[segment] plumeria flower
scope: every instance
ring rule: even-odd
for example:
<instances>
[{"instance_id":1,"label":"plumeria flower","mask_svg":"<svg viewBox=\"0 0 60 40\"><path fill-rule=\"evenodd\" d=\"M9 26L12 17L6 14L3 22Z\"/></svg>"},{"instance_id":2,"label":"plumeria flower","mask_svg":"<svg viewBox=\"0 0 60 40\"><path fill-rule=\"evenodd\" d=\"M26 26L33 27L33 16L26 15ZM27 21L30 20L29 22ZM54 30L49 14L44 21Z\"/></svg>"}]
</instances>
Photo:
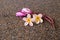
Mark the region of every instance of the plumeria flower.
<instances>
[{"instance_id":1,"label":"plumeria flower","mask_svg":"<svg viewBox=\"0 0 60 40\"><path fill-rule=\"evenodd\" d=\"M28 8L23 8L22 10L16 13L16 16L21 16L19 17L26 16L27 14L31 14L33 12Z\"/></svg>"},{"instance_id":2,"label":"plumeria flower","mask_svg":"<svg viewBox=\"0 0 60 40\"><path fill-rule=\"evenodd\" d=\"M36 24L42 23L43 22L42 15L43 14L37 14L39 15L35 14L33 16L33 22L36 22Z\"/></svg>"},{"instance_id":3,"label":"plumeria flower","mask_svg":"<svg viewBox=\"0 0 60 40\"><path fill-rule=\"evenodd\" d=\"M27 14L27 17L25 17L22 19L26 22L24 24L26 27L29 23L30 26L33 26L32 19L30 14Z\"/></svg>"}]
</instances>

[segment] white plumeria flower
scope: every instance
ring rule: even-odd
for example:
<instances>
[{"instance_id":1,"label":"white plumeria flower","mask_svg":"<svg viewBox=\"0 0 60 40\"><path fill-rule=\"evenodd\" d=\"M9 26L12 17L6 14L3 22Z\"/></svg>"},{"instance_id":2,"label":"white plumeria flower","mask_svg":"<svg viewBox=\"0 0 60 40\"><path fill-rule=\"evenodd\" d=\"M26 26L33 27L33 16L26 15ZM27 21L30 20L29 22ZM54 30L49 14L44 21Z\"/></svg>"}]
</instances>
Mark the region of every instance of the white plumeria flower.
<instances>
[{"instance_id":1,"label":"white plumeria flower","mask_svg":"<svg viewBox=\"0 0 60 40\"><path fill-rule=\"evenodd\" d=\"M25 21L24 25L27 26L29 24L31 26L33 26L32 19L30 14L28 14L26 18L25 16L23 19Z\"/></svg>"},{"instance_id":2,"label":"white plumeria flower","mask_svg":"<svg viewBox=\"0 0 60 40\"><path fill-rule=\"evenodd\" d=\"M42 23L43 22L42 15L43 14L37 14L39 15L34 14L33 17L33 22L36 22L36 24Z\"/></svg>"}]
</instances>

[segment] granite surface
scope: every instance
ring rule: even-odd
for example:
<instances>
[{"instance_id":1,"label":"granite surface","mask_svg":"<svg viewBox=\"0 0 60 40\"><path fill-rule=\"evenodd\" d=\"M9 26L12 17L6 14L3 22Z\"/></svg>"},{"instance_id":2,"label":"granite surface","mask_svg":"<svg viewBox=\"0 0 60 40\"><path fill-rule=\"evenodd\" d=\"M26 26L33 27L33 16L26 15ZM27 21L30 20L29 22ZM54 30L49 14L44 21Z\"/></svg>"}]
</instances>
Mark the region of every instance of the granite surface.
<instances>
[{"instance_id":1,"label":"granite surface","mask_svg":"<svg viewBox=\"0 0 60 40\"><path fill-rule=\"evenodd\" d=\"M0 0L0 40L60 40L60 0ZM55 31L53 27L52 29L51 26L47 21L44 21L44 23L37 25L35 23L33 27L27 26L22 25L24 24L24 21L23 21L19 18L16 17L15 14L17 11L22 9L23 7L27 7L31 9L32 11L37 12L41 12L46 14L53 18L55 22Z\"/></svg>"}]
</instances>

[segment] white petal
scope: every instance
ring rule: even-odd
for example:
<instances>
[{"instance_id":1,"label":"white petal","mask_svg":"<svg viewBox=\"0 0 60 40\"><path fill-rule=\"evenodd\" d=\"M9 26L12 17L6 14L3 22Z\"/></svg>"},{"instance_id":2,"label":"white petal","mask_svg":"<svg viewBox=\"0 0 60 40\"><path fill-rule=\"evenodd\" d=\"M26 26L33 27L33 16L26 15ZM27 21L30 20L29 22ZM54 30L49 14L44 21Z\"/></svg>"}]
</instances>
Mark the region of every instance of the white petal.
<instances>
[{"instance_id":1,"label":"white petal","mask_svg":"<svg viewBox=\"0 0 60 40\"><path fill-rule=\"evenodd\" d=\"M24 25L27 26L28 24L29 23L25 22Z\"/></svg>"},{"instance_id":2,"label":"white petal","mask_svg":"<svg viewBox=\"0 0 60 40\"><path fill-rule=\"evenodd\" d=\"M31 18L31 15L29 14L26 16L29 18Z\"/></svg>"},{"instance_id":3,"label":"white petal","mask_svg":"<svg viewBox=\"0 0 60 40\"><path fill-rule=\"evenodd\" d=\"M43 23L43 19L42 20L41 18L40 23Z\"/></svg>"},{"instance_id":4,"label":"white petal","mask_svg":"<svg viewBox=\"0 0 60 40\"><path fill-rule=\"evenodd\" d=\"M35 23L38 24L39 24L39 20L38 22Z\"/></svg>"},{"instance_id":5,"label":"white petal","mask_svg":"<svg viewBox=\"0 0 60 40\"><path fill-rule=\"evenodd\" d=\"M42 14L38 14L38 16L42 17L43 15Z\"/></svg>"},{"instance_id":6,"label":"white petal","mask_svg":"<svg viewBox=\"0 0 60 40\"><path fill-rule=\"evenodd\" d=\"M35 18L31 18L31 21L34 22L35 22Z\"/></svg>"},{"instance_id":7,"label":"white petal","mask_svg":"<svg viewBox=\"0 0 60 40\"><path fill-rule=\"evenodd\" d=\"M26 18L24 16L23 20L26 21Z\"/></svg>"},{"instance_id":8,"label":"white petal","mask_svg":"<svg viewBox=\"0 0 60 40\"><path fill-rule=\"evenodd\" d=\"M33 17L36 17L36 14L33 14Z\"/></svg>"},{"instance_id":9,"label":"white petal","mask_svg":"<svg viewBox=\"0 0 60 40\"><path fill-rule=\"evenodd\" d=\"M28 24L31 26L33 26L33 23L31 22Z\"/></svg>"}]
</instances>

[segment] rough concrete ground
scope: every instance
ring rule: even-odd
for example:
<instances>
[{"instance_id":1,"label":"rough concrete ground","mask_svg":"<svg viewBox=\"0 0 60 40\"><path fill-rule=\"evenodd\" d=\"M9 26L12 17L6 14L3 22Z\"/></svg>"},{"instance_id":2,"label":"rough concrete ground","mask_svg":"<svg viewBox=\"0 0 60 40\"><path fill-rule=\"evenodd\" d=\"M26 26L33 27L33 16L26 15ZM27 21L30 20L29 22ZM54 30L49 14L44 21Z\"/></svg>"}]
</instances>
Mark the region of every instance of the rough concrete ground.
<instances>
[{"instance_id":1,"label":"rough concrete ground","mask_svg":"<svg viewBox=\"0 0 60 40\"><path fill-rule=\"evenodd\" d=\"M60 40L60 0L0 0L0 40ZM23 7L27 7L34 11L35 12L42 12L48 15L54 19L55 23L55 29L56 27L55 31L52 27L51 29L51 25L46 21L44 21L44 23L37 25L35 23L33 27L27 26L25 27L23 24L25 23L23 21L15 16L15 13L19 10L23 8Z\"/></svg>"}]
</instances>

